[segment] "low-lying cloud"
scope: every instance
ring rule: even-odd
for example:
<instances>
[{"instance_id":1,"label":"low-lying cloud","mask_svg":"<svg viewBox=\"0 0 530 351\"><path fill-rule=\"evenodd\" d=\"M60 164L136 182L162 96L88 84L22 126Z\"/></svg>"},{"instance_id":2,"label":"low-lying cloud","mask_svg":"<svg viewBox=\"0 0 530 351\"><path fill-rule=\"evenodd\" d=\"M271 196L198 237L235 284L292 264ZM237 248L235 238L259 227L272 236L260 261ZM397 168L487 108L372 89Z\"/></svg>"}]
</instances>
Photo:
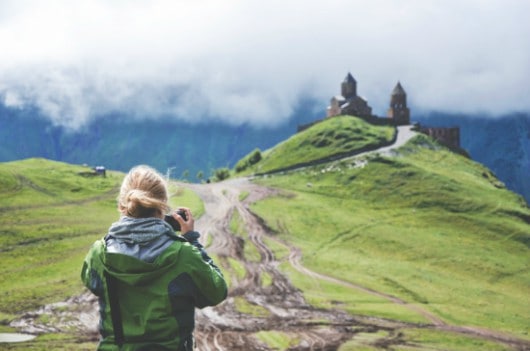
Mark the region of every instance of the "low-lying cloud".
<instances>
[{"instance_id":1,"label":"low-lying cloud","mask_svg":"<svg viewBox=\"0 0 530 351\"><path fill-rule=\"evenodd\" d=\"M358 82L358 93L367 99L376 114L384 114L392 88L399 79L407 92L410 104L417 109L497 114L515 111L530 111L530 40L530 25L526 18L530 10L530 2L523 0L448 0L356 1L340 0L316 1L200 0L108 1L98 0L58 1L13 0L0 2L0 42L3 46L0 61L0 97L8 107L36 106L56 124L78 128L94 117L116 112L143 118L169 117L201 122L215 119L234 124L249 123L259 126L273 126L286 120L302 96L309 96L322 101L323 111L332 95L340 94L340 82L350 71Z\"/></svg>"}]
</instances>

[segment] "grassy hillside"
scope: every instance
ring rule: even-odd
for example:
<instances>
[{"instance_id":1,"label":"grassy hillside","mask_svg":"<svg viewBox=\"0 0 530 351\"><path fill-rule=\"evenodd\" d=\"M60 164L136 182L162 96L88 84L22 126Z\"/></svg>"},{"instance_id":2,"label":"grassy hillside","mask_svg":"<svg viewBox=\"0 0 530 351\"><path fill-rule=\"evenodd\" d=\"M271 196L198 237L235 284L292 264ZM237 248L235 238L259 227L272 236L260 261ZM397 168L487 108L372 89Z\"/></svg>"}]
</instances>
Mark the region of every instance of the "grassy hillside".
<instances>
[{"instance_id":1,"label":"grassy hillside","mask_svg":"<svg viewBox=\"0 0 530 351\"><path fill-rule=\"evenodd\" d=\"M108 225L117 218L117 214L115 200L120 180L120 175L109 171L106 177L83 177L77 173L91 171L85 167L75 166L39 159L29 159L24 161L0 163L0 220L2 224L0 240L1 247L0 258L2 265L0 277L0 314L2 321L18 312L30 309L48 302L57 301L80 291L79 272L80 263L92 241L106 232Z\"/></svg>"},{"instance_id":2,"label":"grassy hillside","mask_svg":"<svg viewBox=\"0 0 530 351\"><path fill-rule=\"evenodd\" d=\"M252 153L239 161L235 168L241 170L240 174L264 173L277 171L294 166L352 154L376 148L382 145L390 144L395 136L395 128L388 126L374 126L361 119L348 116L341 116L328 119L294 135L281 143L263 153L259 162L254 164L250 161Z\"/></svg>"},{"instance_id":3,"label":"grassy hillside","mask_svg":"<svg viewBox=\"0 0 530 351\"><path fill-rule=\"evenodd\" d=\"M274 239L302 248L304 266L316 272L393 296L431 312L450 325L482 327L511 334L529 340L530 311L530 211L521 197L505 189L502 183L484 166L449 151L424 136L419 136L400 149L397 157L366 156L359 160L337 161L283 174L258 178L254 180L281 189L280 195L254 204L252 208L277 234L266 242L279 259L285 258L282 268L312 304L328 308L340 308L357 315L365 315L417 323L428 323L425 316L384 299L299 273L287 261L288 250ZM79 293L83 289L79 277L80 265L91 243L105 234L110 223L118 218L115 200L123 174L109 171L107 178L79 176L87 168L39 159L0 163L0 297L0 331L10 330L4 325L18 314ZM262 154L262 159L241 173L245 174L280 169L341 154L352 154L390 142L394 137L394 128L369 125L356 118L341 117L330 119L294 136ZM412 324L402 337L412 345L421 344L432 350L510 349L497 344L486 347L467 338L434 330L418 330ZM200 201L193 193L176 191L172 204L185 203L199 216L202 210ZM63 349L93 349L94 345L77 345L65 335L43 335L41 340L58 338ZM354 343L340 350L358 349ZM8 346L22 350L28 345ZM254 259L258 260L259 252L253 252Z\"/></svg>"},{"instance_id":4,"label":"grassy hillside","mask_svg":"<svg viewBox=\"0 0 530 351\"><path fill-rule=\"evenodd\" d=\"M425 136L418 136L401 149L398 157L369 156L363 159L311 167L298 171L255 179L261 183L282 189L282 195L256 203L252 208L277 233L278 238L303 249L303 265L314 271L391 295L426 309L452 325L470 325L511 333L522 338L529 338L530 307L530 211L521 197L507 190L486 167L453 153L435 143ZM283 266L311 302L326 307L339 305L352 313L378 316L417 322L422 317L406 315L385 301L376 300L336 285L305 277L294 270L287 263ZM277 164L290 164L291 156L278 154L274 148L269 154L277 154Z\"/></svg>"},{"instance_id":5,"label":"grassy hillside","mask_svg":"<svg viewBox=\"0 0 530 351\"><path fill-rule=\"evenodd\" d=\"M91 172L89 168L41 159L28 159L21 161L0 163L0 248L0 324L6 324L19 313L33 310L45 304L64 300L66 298L80 293L83 289L79 276L82 262L91 244L105 234L110 224L118 219L119 215L116 208L116 199L124 173L108 172L106 177L90 177L79 175L83 172ZM170 186L170 191L174 192L171 201L172 206L183 203L191 207L198 216L202 210L200 200L193 194Z\"/></svg>"}]
</instances>

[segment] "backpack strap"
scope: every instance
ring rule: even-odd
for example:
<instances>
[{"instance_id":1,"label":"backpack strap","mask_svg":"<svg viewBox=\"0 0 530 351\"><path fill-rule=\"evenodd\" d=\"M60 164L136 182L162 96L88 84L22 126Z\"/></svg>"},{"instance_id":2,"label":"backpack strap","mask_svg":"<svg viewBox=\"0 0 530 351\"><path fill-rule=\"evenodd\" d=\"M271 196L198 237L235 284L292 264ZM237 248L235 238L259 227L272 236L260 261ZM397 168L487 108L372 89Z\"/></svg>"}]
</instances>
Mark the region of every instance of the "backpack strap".
<instances>
[{"instance_id":1,"label":"backpack strap","mask_svg":"<svg viewBox=\"0 0 530 351\"><path fill-rule=\"evenodd\" d=\"M109 298L109 303L111 312L111 316L114 333L115 344L121 349L124 342L123 326L122 321L118 296L117 282L115 278L106 271L104 273L107 285L107 290Z\"/></svg>"}]
</instances>

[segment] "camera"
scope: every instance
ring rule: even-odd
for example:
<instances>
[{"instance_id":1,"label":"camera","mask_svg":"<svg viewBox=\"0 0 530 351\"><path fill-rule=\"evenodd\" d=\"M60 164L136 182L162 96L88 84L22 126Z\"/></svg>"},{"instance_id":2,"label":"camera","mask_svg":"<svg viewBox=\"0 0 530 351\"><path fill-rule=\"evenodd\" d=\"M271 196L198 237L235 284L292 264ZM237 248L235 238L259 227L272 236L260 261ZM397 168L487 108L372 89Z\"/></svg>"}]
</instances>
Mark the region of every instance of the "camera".
<instances>
[{"instance_id":1,"label":"camera","mask_svg":"<svg viewBox=\"0 0 530 351\"><path fill-rule=\"evenodd\" d=\"M174 231L179 231L181 230L180 223L170 214L166 214L164 218L165 221L169 224L170 224ZM176 213L180 215L184 220L187 220L187 216L185 211L183 210L177 210Z\"/></svg>"}]
</instances>

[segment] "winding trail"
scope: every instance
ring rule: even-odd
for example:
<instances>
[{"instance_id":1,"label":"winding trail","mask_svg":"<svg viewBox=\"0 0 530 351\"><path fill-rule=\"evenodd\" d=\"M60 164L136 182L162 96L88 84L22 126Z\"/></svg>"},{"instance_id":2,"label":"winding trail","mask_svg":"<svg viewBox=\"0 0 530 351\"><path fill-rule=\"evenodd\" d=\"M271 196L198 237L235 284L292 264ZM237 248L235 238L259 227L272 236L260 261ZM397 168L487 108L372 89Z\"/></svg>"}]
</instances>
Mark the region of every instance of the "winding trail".
<instances>
[{"instance_id":1,"label":"winding trail","mask_svg":"<svg viewBox=\"0 0 530 351\"><path fill-rule=\"evenodd\" d=\"M425 309L407 302L394 296L381 292L376 291L363 286L312 271L301 265L300 261L302 256L300 250L291 247L291 253L289 257L289 260L291 264L295 269L304 274L309 276L353 289L361 291L370 295L385 299L395 304L402 305L406 308L422 316L431 323L436 326L445 326L446 324L443 320Z\"/></svg>"}]
</instances>

